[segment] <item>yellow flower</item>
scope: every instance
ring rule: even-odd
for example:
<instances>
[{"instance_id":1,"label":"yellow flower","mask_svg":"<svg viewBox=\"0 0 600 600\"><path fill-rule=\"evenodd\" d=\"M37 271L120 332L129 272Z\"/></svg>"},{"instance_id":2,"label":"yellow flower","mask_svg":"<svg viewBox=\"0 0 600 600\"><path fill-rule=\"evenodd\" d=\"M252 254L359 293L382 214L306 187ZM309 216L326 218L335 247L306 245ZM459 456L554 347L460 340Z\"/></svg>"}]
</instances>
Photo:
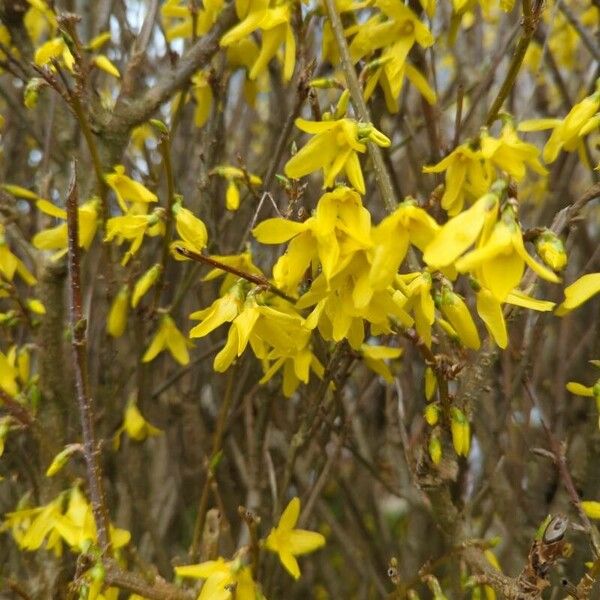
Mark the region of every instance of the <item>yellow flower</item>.
<instances>
[{"instance_id":1,"label":"yellow flower","mask_svg":"<svg viewBox=\"0 0 600 600\"><path fill-rule=\"evenodd\" d=\"M97 198L93 198L80 206L78 210L79 232L79 246L87 250L91 245L98 227L98 218L100 203ZM32 242L35 247L41 250L59 250L51 257L56 260L67 253L67 226L66 222L55 227L42 230L33 236ZM49 215L65 221L67 217L65 210L57 207L45 199L38 199L36 205L39 210Z\"/></svg>"},{"instance_id":2,"label":"yellow flower","mask_svg":"<svg viewBox=\"0 0 600 600\"><path fill-rule=\"evenodd\" d=\"M445 172L445 190L440 205L447 211L450 216L458 215L463 208L466 199L481 198L489 188L492 182L493 173L489 161L484 160L480 150L475 150L468 144L462 144L457 147L447 156L435 165L423 167L423 173L436 173Z\"/></svg>"},{"instance_id":3,"label":"yellow flower","mask_svg":"<svg viewBox=\"0 0 600 600\"><path fill-rule=\"evenodd\" d=\"M387 383L393 383L393 376L385 360L398 359L402 354L404 349L377 345L366 344L362 344L360 351L363 357L366 366L376 373L380 375Z\"/></svg>"},{"instance_id":4,"label":"yellow flower","mask_svg":"<svg viewBox=\"0 0 600 600\"><path fill-rule=\"evenodd\" d=\"M522 131L535 131L552 128L552 133L543 150L543 158L546 163L551 163L555 161L561 149L571 152L577 149L581 150L584 137L600 126L600 92L598 91L586 97L580 102L575 104L563 120L551 119L535 119L523 122L517 128Z\"/></svg>"},{"instance_id":5,"label":"yellow flower","mask_svg":"<svg viewBox=\"0 0 600 600\"><path fill-rule=\"evenodd\" d=\"M127 405L124 416L124 420L122 425L117 431L113 439L114 447L117 450L120 444L120 436L124 431L133 441L143 441L148 437L152 437L160 435L162 431L146 421L139 410L135 401L131 399Z\"/></svg>"},{"instance_id":6,"label":"yellow flower","mask_svg":"<svg viewBox=\"0 0 600 600\"><path fill-rule=\"evenodd\" d=\"M557 309L556 314L560 316L564 316L600 292L600 272L585 275L581 277L564 290L565 295L565 299Z\"/></svg>"},{"instance_id":7,"label":"yellow flower","mask_svg":"<svg viewBox=\"0 0 600 600\"><path fill-rule=\"evenodd\" d=\"M500 348L505 349L508 344L508 335L501 304L491 292L485 288L481 288L476 295L476 306L477 312L484 323L487 329L494 339L496 343Z\"/></svg>"},{"instance_id":8,"label":"yellow flower","mask_svg":"<svg viewBox=\"0 0 600 600\"><path fill-rule=\"evenodd\" d=\"M481 154L483 158L490 161L498 169L507 173L519 182L525 177L527 167L540 175L547 175L548 171L543 167L539 160L539 149L534 145L520 140L512 124L506 123L502 129L500 138L495 138L491 136L484 130L481 137Z\"/></svg>"},{"instance_id":9,"label":"yellow flower","mask_svg":"<svg viewBox=\"0 0 600 600\"><path fill-rule=\"evenodd\" d=\"M482 237L478 247L456 261L455 266L460 273L472 272L491 293L500 301L504 301L509 292L518 286L523 274L526 264L537 274L544 279L555 283L560 281L556 274L532 258L527 252L524 246L521 229L516 220L513 208L505 209L500 220L496 223L488 236Z\"/></svg>"},{"instance_id":10,"label":"yellow flower","mask_svg":"<svg viewBox=\"0 0 600 600\"><path fill-rule=\"evenodd\" d=\"M229 562L220 557L216 560L207 561L199 564L175 567L176 574L181 577L189 577L206 580L202 587L198 600L256 600L261 597L260 593L254 581L249 567L244 564L239 558Z\"/></svg>"},{"instance_id":11,"label":"yellow flower","mask_svg":"<svg viewBox=\"0 0 600 600\"><path fill-rule=\"evenodd\" d=\"M364 153L366 149L366 141L370 140L380 146L385 147L390 145L390 140L371 125L360 124L352 119L347 118L325 121L309 121L299 118L294 123L301 130L315 136L286 163L284 170L286 176L295 179L302 177L319 169L323 169L324 179L324 188L333 187L337 175L343 170L352 186L361 194L365 194L365 185L357 153Z\"/></svg>"},{"instance_id":12,"label":"yellow flower","mask_svg":"<svg viewBox=\"0 0 600 600\"><path fill-rule=\"evenodd\" d=\"M423 258L426 263L434 268L446 267L451 264L473 244L479 237L484 225L495 222L499 203L499 193L489 192L484 195L468 209L455 216L442 226L437 234L425 248Z\"/></svg>"},{"instance_id":13,"label":"yellow flower","mask_svg":"<svg viewBox=\"0 0 600 600\"><path fill-rule=\"evenodd\" d=\"M147 350L142 358L142 362L151 362L162 350L168 350L176 361L183 365L187 365L190 359L186 339L176 326L172 318L168 315L164 315L160 323L157 331Z\"/></svg>"},{"instance_id":14,"label":"yellow flower","mask_svg":"<svg viewBox=\"0 0 600 600\"><path fill-rule=\"evenodd\" d=\"M281 218L268 219L260 223L253 231L255 238L263 244L281 244L291 239L286 252L279 259L273 269L273 276L278 286L293 291L303 278L312 261L319 258L324 276L328 281L342 268L347 265L348 260L356 250L370 247L372 243L370 233L370 214L363 206L359 194L347 187L339 187L332 192L324 194L319 200L314 216L301 223Z\"/></svg>"},{"instance_id":15,"label":"yellow flower","mask_svg":"<svg viewBox=\"0 0 600 600\"><path fill-rule=\"evenodd\" d=\"M222 36L220 44L225 47L248 37L257 29L262 29L262 42L259 55L253 65L249 75L250 80L255 79L266 69L270 60L276 56L280 46L284 43L283 76L285 81L289 81L293 75L295 64L296 43L291 23L291 4L286 2L270 8L268 0L250 0L246 2L236 2L236 9L241 22L236 25Z\"/></svg>"},{"instance_id":16,"label":"yellow flower","mask_svg":"<svg viewBox=\"0 0 600 600\"><path fill-rule=\"evenodd\" d=\"M8 281L12 281L16 272L27 285L33 285L37 282L35 278L20 259L16 255L12 253L6 242L5 231L4 225L0 224L0 276L4 278Z\"/></svg>"},{"instance_id":17,"label":"yellow flower","mask_svg":"<svg viewBox=\"0 0 600 600\"><path fill-rule=\"evenodd\" d=\"M373 230L372 235L374 246L372 253L372 265L369 277L371 285L378 289L384 288L391 284L400 266L406 255L410 242L423 252L441 228L426 211L416 205L415 200L409 199L403 202L389 215L382 220Z\"/></svg>"},{"instance_id":18,"label":"yellow flower","mask_svg":"<svg viewBox=\"0 0 600 600\"><path fill-rule=\"evenodd\" d=\"M122 336L126 328L129 303L129 286L127 285L122 286L112 302L107 319L107 323L106 327L108 334L116 338Z\"/></svg>"},{"instance_id":19,"label":"yellow flower","mask_svg":"<svg viewBox=\"0 0 600 600\"><path fill-rule=\"evenodd\" d=\"M193 27L192 8L187 0L166 0L161 6L161 15L165 25L166 39L169 41L183 37L199 37L208 32L218 16L224 4L223 0L207 0L202 3L202 9L195 8L195 21L196 27L193 33Z\"/></svg>"},{"instance_id":20,"label":"yellow flower","mask_svg":"<svg viewBox=\"0 0 600 600\"><path fill-rule=\"evenodd\" d=\"M213 91L208 77L208 73L202 71L192 77L192 92L196 105L194 113L194 122L197 127L202 127L209 118L213 104Z\"/></svg>"},{"instance_id":21,"label":"yellow flower","mask_svg":"<svg viewBox=\"0 0 600 600\"><path fill-rule=\"evenodd\" d=\"M58 60L62 59L63 64L72 72L75 60L63 37L54 37L43 44L37 49L34 55L34 63L39 66L44 66L52 62L52 60Z\"/></svg>"},{"instance_id":22,"label":"yellow flower","mask_svg":"<svg viewBox=\"0 0 600 600\"><path fill-rule=\"evenodd\" d=\"M290 502L282 514L277 527L272 529L265 542L265 547L269 550L278 554L281 562L288 572L297 580L300 576L300 571L296 556L312 552L325 545L325 537L319 533L295 528L300 512L300 499L296 496Z\"/></svg>"},{"instance_id":23,"label":"yellow flower","mask_svg":"<svg viewBox=\"0 0 600 600\"><path fill-rule=\"evenodd\" d=\"M210 174L217 175L226 179L228 183L226 194L226 209L233 211L239 209L240 199L239 189L237 182L243 182L247 185L249 183L253 186L257 186L262 183L262 179L256 175L250 173L246 173L240 168L225 165L214 167Z\"/></svg>"},{"instance_id":24,"label":"yellow flower","mask_svg":"<svg viewBox=\"0 0 600 600\"><path fill-rule=\"evenodd\" d=\"M158 208L150 214L134 214L130 213L108 219L106 226L106 234L104 241L109 242L115 239L119 245L126 240L131 241L130 247L123 257L121 263L124 267L134 254L135 255L142 245L144 235L161 234L165 228L161 218L164 213L164 209Z\"/></svg>"},{"instance_id":25,"label":"yellow flower","mask_svg":"<svg viewBox=\"0 0 600 600\"><path fill-rule=\"evenodd\" d=\"M128 208L126 202L139 203L137 202L145 203L158 202L157 196L149 190L142 184L125 175L125 167L122 165L116 165L113 172L105 175L104 177L107 184L114 192L118 202L123 212L127 212Z\"/></svg>"}]
</instances>

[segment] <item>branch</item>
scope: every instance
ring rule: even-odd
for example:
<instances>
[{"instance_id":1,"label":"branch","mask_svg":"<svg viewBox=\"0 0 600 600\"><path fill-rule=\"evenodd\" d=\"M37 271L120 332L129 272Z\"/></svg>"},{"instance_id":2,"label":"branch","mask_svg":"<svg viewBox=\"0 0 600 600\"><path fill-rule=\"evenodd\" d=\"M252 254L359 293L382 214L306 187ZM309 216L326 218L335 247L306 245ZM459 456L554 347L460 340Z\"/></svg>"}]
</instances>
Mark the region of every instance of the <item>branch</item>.
<instances>
[{"instance_id":1,"label":"branch","mask_svg":"<svg viewBox=\"0 0 600 600\"><path fill-rule=\"evenodd\" d=\"M534 0L536 5L532 8L530 0L523 0L523 20L522 18L523 31L517 45L504 81L488 113L485 125L489 126L494 122L504 102L512 90L524 59L527 50L537 28L543 4L540 0Z\"/></svg>"},{"instance_id":2,"label":"branch","mask_svg":"<svg viewBox=\"0 0 600 600\"><path fill-rule=\"evenodd\" d=\"M99 457L100 449L95 437L94 424L95 418L93 400L91 396L88 375L87 352L86 321L83 317L82 306L78 212L78 196L76 176L76 163L74 163L72 177L66 203L68 235L68 260L70 308L70 318L77 398L82 428L84 454L86 463L90 498L100 547L106 554L110 555L109 521Z\"/></svg>"},{"instance_id":3,"label":"branch","mask_svg":"<svg viewBox=\"0 0 600 600\"><path fill-rule=\"evenodd\" d=\"M173 94L184 87L195 73L206 66L219 49L219 41L224 32L228 30L235 23L236 17L234 4L232 3L225 7L212 29L205 35L201 37L179 61L175 69L168 72L151 87L146 90L138 100L122 95L118 100L113 114L105 128L108 132L114 127L120 129L128 129L144 122L166 101L170 99Z\"/></svg>"},{"instance_id":4,"label":"branch","mask_svg":"<svg viewBox=\"0 0 600 600\"><path fill-rule=\"evenodd\" d=\"M107 584L139 595L150 600L191 600L195 596L157 577L153 583L149 583L137 574L126 571L120 568L115 561L111 559L107 559L103 563L105 567L105 580Z\"/></svg>"},{"instance_id":5,"label":"branch","mask_svg":"<svg viewBox=\"0 0 600 600\"><path fill-rule=\"evenodd\" d=\"M264 276L251 274L220 262L211 257L191 251L186 248L179 246L174 247L178 253L197 262L202 263L235 275L257 285L265 288L276 295L295 305L297 299L287 295Z\"/></svg>"},{"instance_id":6,"label":"branch","mask_svg":"<svg viewBox=\"0 0 600 600\"><path fill-rule=\"evenodd\" d=\"M325 0L328 15L340 54L340 59L349 89L354 107L361 121L369 124L371 120L363 95L350 55L341 20L335 4L335 0ZM393 211L397 204L390 176L385 165L382 152L374 142L367 142L369 153L372 159L377 183L384 203L388 211Z\"/></svg>"}]
</instances>

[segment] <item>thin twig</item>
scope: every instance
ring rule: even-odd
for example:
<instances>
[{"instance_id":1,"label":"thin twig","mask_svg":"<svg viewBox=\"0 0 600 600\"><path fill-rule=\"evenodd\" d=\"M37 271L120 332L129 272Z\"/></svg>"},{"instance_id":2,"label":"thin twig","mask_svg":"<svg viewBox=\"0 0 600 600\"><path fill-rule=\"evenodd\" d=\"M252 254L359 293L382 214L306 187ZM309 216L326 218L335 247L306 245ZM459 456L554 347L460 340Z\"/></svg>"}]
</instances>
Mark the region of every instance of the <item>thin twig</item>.
<instances>
[{"instance_id":1,"label":"thin twig","mask_svg":"<svg viewBox=\"0 0 600 600\"><path fill-rule=\"evenodd\" d=\"M235 275L259 286L267 289L271 292L291 303L294 304L298 300L286 294L262 275L251 274L221 262L211 257L194 252L181 246L177 246L176 251L183 256Z\"/></svg>"},{"instance_id":2,"label":"thin twig","mask_svg":"<svg viewBox=\"0 0 600 600\"><path fill-rule=\"evenodd\" d=\"M334 0L324 0L334 36L339 50L341 63L350 92L353 105L361 121L370 123L371 119L350 55L342 23ZM368 142L367 146L372 159L375 176L382 199L388 211L393 211L397 204L391 179L384 162L381 150L374 142Z\"/></svg>"},{"instance_id":3,"label":"thin twig","mask_svg":"<svg viewBox=\"0 0 600 600\"><path fill-rule=\"evenodd\" d=\"M530 43L534 35L540 18L543 2L538 0L534 0L535 4L532 8L531 0L523 0L523 20L522 18L523 31L519 39L505 78L497 95L488 113L486 120L486 125L489 126L494 122L504 102L512 90L518 75Z\"/></svg>"},{"instance_id":4,"label":"thin twig","mask_svg":"<svg viewBox=\"0 0 600 600\"><path fill-rule=\"evenodd\" d=\"M105 554L110 556L111 550L109 531L110 526L100 463L100 447L96 439L94 426L95 418L94 405L90 390L88 375L87 350L87 323L83 316L82 305L82 288L81 284L78 209L78 196L76 174L76 164L73 164L73 171L66 204L68 235L68 260L70 307L70 321L77 397L82 429L84 454L86 463L90 498L100 547Z\"/></svg>"}]
</instances>

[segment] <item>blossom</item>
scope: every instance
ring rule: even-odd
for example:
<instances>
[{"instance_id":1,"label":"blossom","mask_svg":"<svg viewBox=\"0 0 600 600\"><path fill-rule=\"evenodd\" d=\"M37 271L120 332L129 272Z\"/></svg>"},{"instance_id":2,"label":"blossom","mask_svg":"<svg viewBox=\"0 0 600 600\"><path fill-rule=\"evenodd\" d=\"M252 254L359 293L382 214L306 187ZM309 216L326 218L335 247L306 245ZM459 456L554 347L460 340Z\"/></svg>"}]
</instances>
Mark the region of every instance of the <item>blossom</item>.
<instances>
[{"instance_id":1,"label":"blossom","mask_svg":"<svg viewBox=\"0 0 600 600\"><path fill-rule=\"evenodd\" d=\"M596 91L591 95L586 97L580 102L574 105L564 119L535 119L519 123L519 131L536 131L546 129L554 129L543 150L543 158L546 163L551 163L555 161L561 149L570 152L583 149L583 138L588 134L600 126L600 91Z\"/></svg>"},{"instance_id":2,"label":"blossom","mask_svg":"<svg viewBox=\"0 0 600 600\"><path fill-rule=\"evenodd\" d=\"M187 365L190 359L186 339L176 326L172 318L168 315L164 315L161 320L157 331L145 353L142 358L142 362L151 362L162 350L168 350L176 361L182 365Z\"/></svg>"},{"instance_id":3,"label":"blossom","mask_svg":"<svg viewBox=\"0 0 600 600\"><path fill-rule=\"evenodd\" d=\"M138 203L149 203L158 201L157 196L142 184L132 179L125 174L125 167L122 165L115 165L112 173L104 175L107 185L114 191L118 204L124 212L128 212L127 202Z\"/></svg>"},{"instance_id":4,"label":"blossom","mask_svg":"<svg viewBox=\"0 0 600 600\"><path fill-rule=\"evenodd\" d=\"M9 281L13 281L15 273L19 275L24 282L28 285L35 285L36 279L21 260L11 251L6 241L4 225L0 224L0 276Z\"/></svg>"},{"instance_id":5,"label":"blossom","mask_svg":"<svg viewBox=\"0 0 600 600\"><path fill-rule=\"evenodd\" d=\"M293 497L282 514L277 526L271 530L265 542L265 547L269 550L278 554L280 561L288 572L297 580L300 576L300 568L295 557L304 554L312 552L323 546L325 542L324 536L319 533L295 528L299 517L300 507L300 501L298 497Z\"/></svg>"},{"instance_id":6,"label":"blossom","mask_svg":"<svg viewBox=\"0 0 600 600\"><path fill-rule=\"evenodd\" d=\"M62 60L63 64L72 72L75 60L70 50L63 37L59 36L47 41L38 48L36 50L34 57L34 63L39 66L43 66L48 64L55 60Z\"/></svg>"},{"instance_id":7,"label":"blossom","mask_svg":"<svg viewBox=\"0 0 600 600\"><path fill-rule=\"evenodd\" d=\"M220 556L217 560L212 560L194 565L188 565L175 567L176 575L183 577L189 577L206 580L201 590L198 600L255 600L260 597L258 588L252 577L250 568L238 558L228 562Z\"/></svg>"},{"instance_id":8,"label":"blossom","mask_svg":"<svg viewBox=\"0 0 600 600\"><path fill-rule=\"evenodd\" d=\"M135 441L142 441L149 437L159 436L163 432L154 426L145 419L138 408L137 404L134 400L130 400L127 405L124 415L123 423L116 433L113 439L115 449L119 449L121 433L125 432L129 438Z\"/></svg>"},{"instance_id":9,"label":"blossom","mask_svg":"<svg viewBox=\"0 0 600 600\"><path fill-rule=\"evenodd\" d=\"M241 3L236 3L236 10L241 21L223 35L220 41L221 46L226 47L245 38L249 37L252 32L258 29L262 30L262 42L259 54L250 71L249 79L256 79L266 68L270 60L276 56L280 46L284 43L283 74L284 80L289 81L293 75L295 64L296 43L291 23L291 4L286 2L270 8L268 0L249 0L249 2Z\"/></svg>"},{"instance_id":10,"label":"blossom","mask_svg":"<svg viewBox=\"0 0 600 600\"><path fill-rule=\"evenodd\" d=\"M35 234L31 243L40 250L58 250L51 258L58 259L67 253L68 231L66 220L67 216L66 211L43 199L37 199L36 204L37 208L44 213L65 221L57 226L42 230ZM87 250L91 245L97 230L100 205L99 200L95 197L81 205L78 209L78 224L79 246Z\"/></svg>"},{"instance_id":11,"label":"blossom","mask_svg":"<svg viewBox=\"0 0 600 600\"><path fill-rule=\"evenodd\" d=\"M145 235L158 235L163 233L164 229L164 224L162 220L164 212L162 208L158 208L149 214L136 214L129 212L125 215L113 217L107 220L105 242L109 242L115 239L119 245L126 240L131 242L130 247L123 257L121 263L124 267L133 256L137 253L141 246Z\"/></svg>"},{"instance_id":12,"label":"blossom","mask_svg":"<svg viewBox=\"0 0 600 600\"><path fill-rule=\"evenodd\" d=\"M220 176L226 179L228 186L226 192L226 209L233 211L239 209L240 198L238 182L244 182L246 185L257 186L262 183L262 179L256 175L246 172L240 168L224 165L213 168L210 174Z\"/></svg>"},{"instance_id":13,"label":"blossom","mask_svg":"<svg viewBox=\"0 0 600 600\"><path fill-rule=\"evenodd\" d=\"M583 275L564 290L565 295L565 299L556 310L556 314L560 316L564 316L581 305L592 297L600 292L600 272Z\"/></svg>"},{"instance_id":14,"label":"blossom","mask_svg":"<svg viewBox=\"0 0 600 600\"><path fill-rule=\"evenodd\" d=\"M445 187L440 206L446 210L450 216L454 216L461 212L466 199L479 198L483 196L489 188L492 181L492 173L489 163L482 159L481 152L467 144L462 144L457 147L447 156L435 165L423 167L423 173L436 173L445 172Z\"/></svg>"},{"instance_id":15,"label":"blossom","mask_svg":"<svg viewBox=\"0 0 600 600\"><path fill-rule=\"evenodd\" d=\"M462 298L448 288L444 288L439 301L441 310L452 326L461 342L467 347L476 350L480 348L480 340L477 329L467 306Z\"/></svg>"},{"instance_id":16,"label":"blossom","mask_svg":"<svg viewBox=\"0 0 600 600\"><path fill-rule=\"evenodd\" d=\"M365 185L357 153L364 153L366 149L366 141L370 140L380 146L385 147L390 145L390 140L371 125L360 124L352 119L347 118L325 121L308 121L299 117L295 122L296 127L315 136L287 162L284 169L286 176L297 179L322 168L324 176L324 188L332 187L338 174L343 170L352 186L361 194L365 193Z\"/></svg>"}]
</instances>

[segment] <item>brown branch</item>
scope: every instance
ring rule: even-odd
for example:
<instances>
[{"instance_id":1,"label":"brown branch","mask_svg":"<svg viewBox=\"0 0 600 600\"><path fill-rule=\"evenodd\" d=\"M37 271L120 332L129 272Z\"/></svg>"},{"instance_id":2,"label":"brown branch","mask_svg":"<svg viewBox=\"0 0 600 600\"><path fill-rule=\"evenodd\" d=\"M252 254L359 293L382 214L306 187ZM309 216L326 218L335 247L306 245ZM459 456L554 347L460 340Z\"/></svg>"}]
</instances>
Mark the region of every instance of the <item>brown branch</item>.
<instances>
[{"instance_id":1,"label":"brown branch","mask_svg":"<svg viewBox=\"0 0 600 600\"><path fill-rule=\"evenodd\" d=\"M291 303L295 304L297 299L287 295L264 276L251 274L221 262L211 257L197 253L180 246L176 246L176 251L180 254L197 262L205 264L235 275L259 286L267 289L271 292Z\"/></svg>"},{"instance_id":2,"label":"brown branch","mask_svg":"<svg viewBox=\"0 0 600 600\"><path fill-rule=\"evenodd\" d=\"M201 37L179 61L175 69L168 72L136 99L123 95L118 98L116 106L105 128L108 133L115 127L119 130L128 129L142 123L152 116L154 112L176 92L184 87L196 72L208 65L213 56L219 49L219 41L222 36L235 22L236 18L235 8L232 2L224 8L218 20L209 32Z\"/></svg>"},{"instance_id":3,"label":"brown branch","mask_svg":"<svg viewBox=\"0 0 600 600\"><path fill-rule=\"evenodd\" d=\"M78 195L76 175L76 163L72 165L73 172L66 203L68 235L68 259L70 310L69 316L71 329L77 399L81 421L84 451L91 504L97 531L99 545L104 553L110 556L111 550L109 531L109 521L100 463L100 448L95 437L94 425L95 415L88 377L86 321L83 316L82 305L82 292L80 266L79 230L78 215Z\"/></svg>"},{"instance_id":4,"label":"brown branch","mask_svg":"<svg viewBox=\"0 0 600 600\"><path fill-rule=\"evenodd\" d=\"M192 600L196 595L179 588L157 577L153 583L149 583L139 575L121 569L115 561L111 559L106 559L103 563L105 567L105 580L107 584L139 595L150 600Z\"/></svg>"},{"instance_id":5,"label":"brown branch","mask_svg":"<svg viewBox=\"0 0 600 600\"><path fill-rule=\"evenodd\" d=\"M539 0L534 0L534 6L531 5L531 0L523 0L523 20L522 18L523 31L519 39L505 78L497 95L488 113L486 120L486 125L489 126L494 122L504 102L513 88L515 83L530 43L535 33L540 18L543 2Z\"/></svg>"}]
</instances>

